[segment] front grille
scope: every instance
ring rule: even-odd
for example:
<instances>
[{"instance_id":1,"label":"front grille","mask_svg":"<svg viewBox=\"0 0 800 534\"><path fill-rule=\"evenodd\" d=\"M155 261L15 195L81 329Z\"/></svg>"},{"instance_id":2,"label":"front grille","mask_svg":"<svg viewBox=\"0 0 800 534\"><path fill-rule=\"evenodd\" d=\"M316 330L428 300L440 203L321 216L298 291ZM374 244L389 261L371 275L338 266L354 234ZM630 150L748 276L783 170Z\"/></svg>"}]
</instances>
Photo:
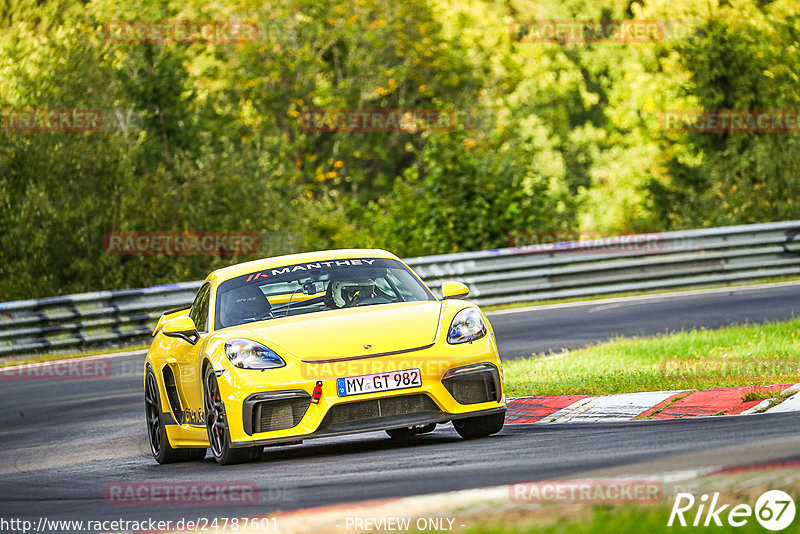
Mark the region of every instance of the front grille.
<instances>
[{"instance_id":1,"label":"front grille","mask_svg":"<svg viewBox=\"0 0 800 534\"><path fill-rule=\"evenodd\" d=\"M380 418L421 413L440 412L437 406L429 396L422 394L374 399L335 405L330 409L321 426L334 425Z\"/></svg>"},{"instance_id":2,"label":"front grille","mask_svg":"<svg viewBox=\"0 0 800 534\"><path fill-rule=\"evenodd\" d=\"M497 401L500 396L498 393L497 374L492 370L487 369L468 372L461 375L452 376L451 378L445 377L442 382L445 387L459 404L466 405L493 401Z\"/></svg>"},{"instance_id":3,"label":"front grille","mask_svg":"<svg viewBox=\"0 0 800 534\"><path fill-rule=\"evenodd\" d=\"M254 432L265 432L289 429L299 424L306 412L310 404L310 398L294 398L281 400L259 402L254 405L253 410L253 426Z\"/></svg>"}]
</instances>

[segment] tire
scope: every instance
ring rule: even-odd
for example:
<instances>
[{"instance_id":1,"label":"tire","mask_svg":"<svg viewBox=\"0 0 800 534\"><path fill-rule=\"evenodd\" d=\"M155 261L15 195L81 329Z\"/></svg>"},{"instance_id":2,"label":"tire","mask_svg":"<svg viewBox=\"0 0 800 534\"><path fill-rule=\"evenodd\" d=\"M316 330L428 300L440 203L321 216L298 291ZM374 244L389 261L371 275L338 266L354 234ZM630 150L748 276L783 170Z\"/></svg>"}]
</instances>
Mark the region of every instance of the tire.
<instances>
[{"instance_id":1,"label":"tire","mask_svg":"<svg viewBox=\"0 0 800 534\"><path fill-rule=\"evenodd\" d=\"M405 440L434 431L436 427L436 423L431 423L431 424L414 427L406 427L386 430L386 432L392 439L401 440Z\"/></svg>"},{"instance_id":2,"label":"tire","mask_svg":"<svg viewBox=\"0 0 800 534\"><path fill-rule=\"evenodd\" d=\"M503 428L505 416L505 412L468 418L456 419L452 421L456 431L462 438L469 439L484 437L497 433Z\"/></svg>"},{"instance_id":3,"label":"tire","mask_svg":"<svg viewBox=\"0 0 800 534\"><path fill-rule=\"evenodd\" d=\"M221 397L217 380L213 369L209 364L204 373L204 400L206 415L206 427L212 455L220 465L230 465L250 462L258 459L263 451L263 447L247 447L235 448L231 447L230 435L227 423L227 418L224 403Z\"/></svg>"},{"instance_id":4,"label":"tire","mask_svg":"<svg viewBox=\"0 0 800 534\"><path fill-rule=\"evenodd\" d=\"M154 458L160 464L165 464L189 461L198 461L204 459L206 455L206 448L193 448L177 449L172 447L169 442L165 426L161 417L162 407L157 379L152 367L148 364L145 381L145 412L150 448Z\"/></svg>"}]
</instances>

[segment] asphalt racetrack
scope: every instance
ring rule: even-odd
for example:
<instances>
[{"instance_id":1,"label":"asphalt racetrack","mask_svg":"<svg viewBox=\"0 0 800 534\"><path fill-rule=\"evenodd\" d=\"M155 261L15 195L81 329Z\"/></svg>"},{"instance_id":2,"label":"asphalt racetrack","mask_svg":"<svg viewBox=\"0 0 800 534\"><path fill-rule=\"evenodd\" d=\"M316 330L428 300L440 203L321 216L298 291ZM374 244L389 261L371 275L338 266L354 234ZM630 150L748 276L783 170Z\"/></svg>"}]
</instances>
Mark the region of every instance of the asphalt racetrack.
<instances>
[{"instance_id":1,"label":"asphalt racetrack","mask_svg":"<svg viewBox=\"0 0 800 534\"><path fill-rule=\"evenodd\" d=\"M673 461L682 468L707 466L710 458L720 467L738 465L753 460L800 460L800 416L783 414L616 423L549 425L508 425L498 436L472 441L461 440L448 424L410 444L397 444L381 432L341 438L313 440L301 445L266 448L260 462L223 468L209 458L201 462L158 466L151 457L145 432L142 386L142 355L113 358L111 377L97 380L2 380L0 436L4 451L0 458L0 517L27 519L37 522L40 518L89 520L144 519L168 520L267 515L273 512L355 501L422 494L572 476L601 471L622 476L631 465L663 469ZM644 335L703 326L709 329L734 322L782 319L800 315L800 284L603 302L490 314L505 359L565 348L573 348L618 335ZM132 482L230 482L250 483L258 488L256 502L195 506L160 505L147 503L119 504L105 499L110 485Z\"/></svg>"},{"instance_id":2,"label":"asphalt racetrack","mask_svg":"<svg viewBox=\"0 0 800 534\"><path fill-rule=\"evenodd\" d=\"M560 305L502 311L488 314L495 331L502 359L528 357L532 354L578 348L594 342L607 340L616 336L650 336L662 333L703 327L710 329L736 323L782 320L800 316L800 282L732 289L707 290L573 303L569 305Z\"/></svg>"}]
</instances>

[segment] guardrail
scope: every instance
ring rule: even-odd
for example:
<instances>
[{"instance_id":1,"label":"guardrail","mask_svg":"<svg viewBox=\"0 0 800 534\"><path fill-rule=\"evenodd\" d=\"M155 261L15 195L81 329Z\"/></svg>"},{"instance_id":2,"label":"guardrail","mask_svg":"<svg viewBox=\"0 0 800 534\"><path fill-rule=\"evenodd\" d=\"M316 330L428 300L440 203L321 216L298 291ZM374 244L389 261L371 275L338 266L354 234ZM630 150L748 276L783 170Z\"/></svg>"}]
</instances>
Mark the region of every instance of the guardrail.
<instances>
[{"instance_id":1,"label":"guardrail","mask_svg":"<svg viewBox=\"0 0 800 534\"><path fill-rule=\"evenodd\" d=\"M773 277L800 275L800 221L781 222L618 237L412 258L405 261L436 291L445 280L457 280L469 285L471 301L486 305L635 291L731 284ZM163 311L191 303L200 281L128 290L94 292L67 296L0 303L0 356L72 346L124 345L147 340L156 321Z\"/></svg>"}]
</instances>

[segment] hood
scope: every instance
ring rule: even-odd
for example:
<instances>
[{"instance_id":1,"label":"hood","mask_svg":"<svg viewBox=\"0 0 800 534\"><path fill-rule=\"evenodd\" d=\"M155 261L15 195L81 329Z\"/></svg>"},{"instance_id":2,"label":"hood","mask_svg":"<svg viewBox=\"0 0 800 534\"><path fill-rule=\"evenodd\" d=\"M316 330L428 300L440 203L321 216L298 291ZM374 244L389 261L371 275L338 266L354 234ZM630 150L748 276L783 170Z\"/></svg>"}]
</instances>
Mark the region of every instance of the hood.
<instances>
[{"instance_id":1,"label":"hood","mask_svg":"<svg viewBox=\"0 0 800 534\"><path fill-rule=\"evenodd\" d=\"M308 361L315 361L407 350L426 346L435 342L440 320L441 303L436 301L426 301L368 306L359 308L325 311L266 321L251 329L264 339L271 348L284 351L297 358Z\"/></svg>"}]
</instances>

